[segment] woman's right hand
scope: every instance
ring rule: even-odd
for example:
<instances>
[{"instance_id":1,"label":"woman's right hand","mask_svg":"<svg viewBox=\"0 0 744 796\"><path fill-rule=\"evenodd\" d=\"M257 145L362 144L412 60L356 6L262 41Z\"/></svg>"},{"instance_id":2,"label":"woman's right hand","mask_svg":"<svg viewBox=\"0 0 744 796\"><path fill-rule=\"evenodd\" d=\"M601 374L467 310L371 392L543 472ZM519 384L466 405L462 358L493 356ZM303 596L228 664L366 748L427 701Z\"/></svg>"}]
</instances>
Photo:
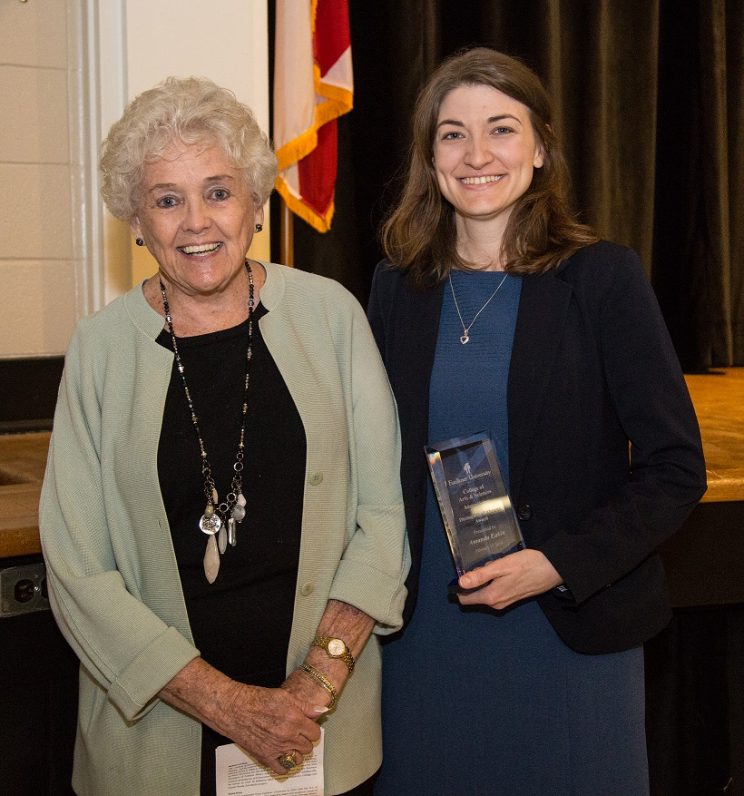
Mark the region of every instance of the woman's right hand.
<instances>
[{"instance_id":1,"label":"woman's right hand","mask_svg":"<svg viewBox=\"0 0 744 796\"><path fill-rule=\"evenodd\" d=\"M295 750L297 763L301 764L303 757L312 753L314 743L320 739L320 729L316 721L326 710L322 706L317 708L302 703L284 689L271 689L245 685L234 682L234 694L230 705L222 711L216 729L247 751L257 760L281 775L288 771L278 763L278 756Z\"/></svg>"},{"instance_id":2,"label":"woman's right hand","mask_svg":"<svg viewBox=\"0 0 744 796\"><path fill-rule=\"evenodd\" d=\"M320 729L316 721L326 709L303 703L287 690L279 688L265 688L238 683L212 667L200 658L195 658L160 691L160 697L173 706L188 713L231 740L277 774L288 774L287 770L279 763L278 756L295 751L297 763L312 752L313 745L320 737Z\"/></svg>"},{"instance_id":3,"label":"woman's right hand","mask_svg":"<svg viewBox=\"0 0 744 796\"><path fill-rule=\"evenodd\" d=\"M534 549L526 548L485 564L462 575L459 579L459 585L469 593L457 595L461 605L485 605L497 610L502 610L517 602L549 591L564 582L562 577L543 553Z\"/></svg>"}]
</instances>

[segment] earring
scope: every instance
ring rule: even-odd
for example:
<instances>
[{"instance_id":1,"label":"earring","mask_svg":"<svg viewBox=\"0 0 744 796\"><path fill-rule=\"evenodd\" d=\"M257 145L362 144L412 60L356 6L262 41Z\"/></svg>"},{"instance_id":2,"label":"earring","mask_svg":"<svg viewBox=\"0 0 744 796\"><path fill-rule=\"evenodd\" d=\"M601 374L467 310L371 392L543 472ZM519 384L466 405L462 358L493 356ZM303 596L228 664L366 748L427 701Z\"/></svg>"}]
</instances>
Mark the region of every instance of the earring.
<instances>
[{"instance_id":1,"label":"earring","mask_svg":"<svg viewBox=\"0 0 744 796\"><path fill-rule=\"evenodd\" d=\"M144 241L141 237L137 237L135 240L136 245L140 247L144 246Z\"/></svg>"},{"instance_id":2,"label":"earring","mask_svg":"<svg viewBox=\"0 0 744 796\"><path fill-rule=\"evenodd\" d=\"M261 232L263 228L263 225L260 223L256 223L255 226L255 231L257 232Z\"/></svg>"}]
</instances>

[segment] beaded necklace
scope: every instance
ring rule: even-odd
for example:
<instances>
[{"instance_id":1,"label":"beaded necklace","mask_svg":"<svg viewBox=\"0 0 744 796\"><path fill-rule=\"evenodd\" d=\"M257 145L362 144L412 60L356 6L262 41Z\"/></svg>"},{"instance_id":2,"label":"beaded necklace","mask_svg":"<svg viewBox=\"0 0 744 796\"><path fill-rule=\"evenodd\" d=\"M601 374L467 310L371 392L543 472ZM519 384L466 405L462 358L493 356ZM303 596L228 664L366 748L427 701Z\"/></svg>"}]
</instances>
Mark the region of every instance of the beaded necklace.
<instances>
[{"instance_id":1,"label":"beaded necklace","mask_svg":"<svg viewBox=\"0 0 744 796\"><path fill-rule=\"evenodd\" d=\"M224 500L220 502L206 448L202 437L196 412L186 378L185 369L178 347L165 287L161 278L159 282L165 319L171 337L176 365L181 378L193 426L197 436L201 458L201 471L204 482L204 493L207 500L206 508L198 523L200 530L209 537L207 543L203 562L205 575L210 584L216 580L220 566L220 555L225 553L228 545L235 547L237 543L236 526L244 520L246 500L242 492L242 478L244 467L244 450L252 349L254 297L254 282L250 264L246 260L245 264L249 282L248 315L248 337L240 434L230 489Z\"/></svg>"}]
</instances>

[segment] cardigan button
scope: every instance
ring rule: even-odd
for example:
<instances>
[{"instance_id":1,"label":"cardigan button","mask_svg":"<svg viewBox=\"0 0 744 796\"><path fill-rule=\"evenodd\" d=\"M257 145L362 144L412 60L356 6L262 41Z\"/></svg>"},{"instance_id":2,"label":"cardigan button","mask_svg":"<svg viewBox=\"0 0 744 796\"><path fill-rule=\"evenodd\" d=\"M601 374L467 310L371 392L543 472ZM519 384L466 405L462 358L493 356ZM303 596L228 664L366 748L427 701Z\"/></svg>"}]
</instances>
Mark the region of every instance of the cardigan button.
<instances>
[{"instance_id":1,"label":"cardigan button","mask_svg":"<svg viewBox=\"0 0 744 796\"><path fill-rule=\"evenodd\" d=\"M524 521L529 520L532 516L532 511L531 507L529 503L522 503L518 506L517 515L519 520Z\"/></svg>"},{"instance_id":2,"label":"cardigan button","mask_svg":"<svg viewBox=\"0 0 744 796\"><path fill-rule=\"evenodd\" d=\"M310 582L308 582L303 584L300 591L303 596L308 596L312 594L314 590L314 585Z\"/></svg>"},{"instance_id":3,"label":"cardigan button","mask_svg":"<svg viewBox=\"0 0 744 796\"><path fill-rule=\"evenodd\" d=\"M308 480L311 485L315 486L320 484L323 480L323 473L320 471L316 471L309 476Z\"/></svg>"}]
</instances>

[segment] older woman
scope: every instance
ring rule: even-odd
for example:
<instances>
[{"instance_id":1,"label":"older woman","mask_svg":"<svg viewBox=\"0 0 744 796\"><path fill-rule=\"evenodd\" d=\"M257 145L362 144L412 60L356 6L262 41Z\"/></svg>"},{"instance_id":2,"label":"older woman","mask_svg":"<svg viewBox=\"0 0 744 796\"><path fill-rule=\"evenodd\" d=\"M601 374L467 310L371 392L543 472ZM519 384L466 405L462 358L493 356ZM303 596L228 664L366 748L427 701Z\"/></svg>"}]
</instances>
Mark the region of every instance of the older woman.
<instances>
[{"instance_id":1,"label":"older woman","mask_svg":"<svg viewBox=\"0 0 744 796\"><path fill-rule=\"evenodd\" d=\"M97 314L80 322L67 355L41 503L41 532L55 617L81 661L79 713L73 784L79 794L195 794L215 791L214 748L232 740L277 774L295 773L325 727L325 793L351 792L380 766L379 699L380 653L370 633L385 634L400 627L408 556L398 481L399 439L392 395L362 309L344 289L330 280L245 258L275 177L275 159L248 108L206 79L170 79L132 101L102 146L103 199L114 215L129 221L138 245L146 245L159 264L157 273Z\"/></svg>"},{"instance_id":2,"label":"older woman","mask_svg":"<svg viewBox=\"0 0 744 796\"><path fill-rule=\"evenodd\" d=\"M578 224L567 208L565 172L546 94L537 76L516 59L482 47L455 56L438 67L420 94L414 114L412 156L402 196L382 231L389 260L377 269L368 312L399 404L403 445L403 487L413 559L405 631L384 647L383 711L384 759L376 794L644 794L648 789L644 726L643 642L663 628L670 617L657 548L682 522L705 490L705 472L696 420L671 342L636 254L625 248L598 240L589 228ZM455 573L422 452L425 443L489 430L528 547L469 571L458 579L462 592L449 600L447 585Z\"/></svg>"}]
</instances>

